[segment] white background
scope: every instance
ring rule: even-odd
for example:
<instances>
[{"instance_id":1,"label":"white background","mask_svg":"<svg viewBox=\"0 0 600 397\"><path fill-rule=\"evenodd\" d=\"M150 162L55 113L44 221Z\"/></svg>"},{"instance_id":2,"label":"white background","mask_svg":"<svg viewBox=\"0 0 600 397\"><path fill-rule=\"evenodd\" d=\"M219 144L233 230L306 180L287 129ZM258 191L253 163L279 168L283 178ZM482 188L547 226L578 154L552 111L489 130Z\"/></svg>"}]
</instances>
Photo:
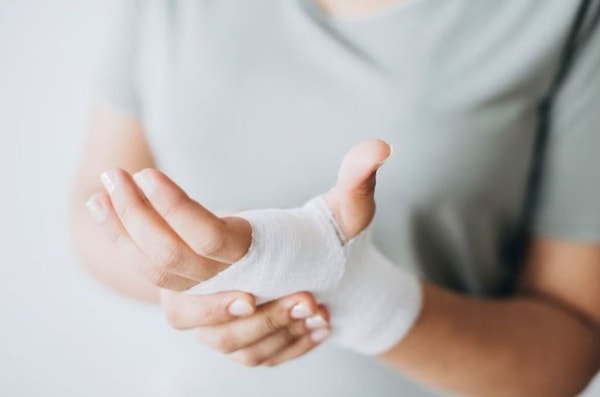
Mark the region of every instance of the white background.
<instances>
[{"instance_id":1,"label":"white background","mask_svg":"<svg viewBox=\"0 0 600 397\"><path fill-rule=\"evenodd\" d=\"M71 256L66 225L66 210L69 187L85 134L90 82L97 51L117 0L105 1L64 0L58 1L0 0L0 396L172 396L177 382L175 365L178 343L156 309L120 298L90 280L79 270ZM600 395L597 388L588 395Z\"/></svg>"},{"instance_id":2,"label":"white background","mask_svg":"<svg viewBox=\"0 0 600 397\"><path fill-rule=\"evenodd\" d=\"M157 309L123 299L90 280L76 265L71 255L66 222L66 210L71 179L79 157L87 123L86 116L92 71L97 59L96 53L105 34L104 30L116 1L62 0L58 1L0 0L0 396L167 396L175 376L171 367L176 335L166 325Z\"/></svg>"}]
</instances>

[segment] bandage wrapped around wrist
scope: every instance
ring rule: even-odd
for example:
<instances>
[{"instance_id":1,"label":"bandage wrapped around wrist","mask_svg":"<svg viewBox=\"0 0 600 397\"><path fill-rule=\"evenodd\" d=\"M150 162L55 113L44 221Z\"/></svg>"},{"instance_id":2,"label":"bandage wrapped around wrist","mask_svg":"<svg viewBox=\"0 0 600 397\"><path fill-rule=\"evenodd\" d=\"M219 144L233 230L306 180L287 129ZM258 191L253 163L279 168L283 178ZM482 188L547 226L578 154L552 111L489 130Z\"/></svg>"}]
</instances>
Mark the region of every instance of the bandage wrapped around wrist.
<instances>
[{"instance_id":1,"label":"bandage wrapped around wrist","mask_svg":"<svg viewBox=\"0 0 600 397\"><path fill-rule=\"evenodd\" d=\"M272 300L295 292L306 291L313 293L318 301L326 305L330 313L332 334L330 340L339 345L366 354L377 354L388 350L406 335L416 320L421 308L421 285L417 278L395 266L377 250L372 241L370 228L366 229L357 236L346 243L338 225L322 197L318 196L300 208L259 210L243 212L235 215L247 220L252 228L252 243L246 255L212 278L190 289L187 293L204 294L232 290L241 290L251 293L261 302Z\"/></svg>"}]
</instances>

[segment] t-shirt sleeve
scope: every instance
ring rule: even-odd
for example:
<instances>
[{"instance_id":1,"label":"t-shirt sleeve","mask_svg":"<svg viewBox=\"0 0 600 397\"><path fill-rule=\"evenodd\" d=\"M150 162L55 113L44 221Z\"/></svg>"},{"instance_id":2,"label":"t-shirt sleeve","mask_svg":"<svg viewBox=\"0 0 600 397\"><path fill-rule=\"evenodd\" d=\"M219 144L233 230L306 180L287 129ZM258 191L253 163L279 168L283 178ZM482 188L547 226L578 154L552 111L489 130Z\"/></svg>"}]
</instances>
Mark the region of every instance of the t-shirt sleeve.
<instances>
[{"instance_id":1,"label":"t-shirt sleeve","mask_svg":"<svg viewBox=\"0 0 600 397\"><path fill-rule=\"evenodd\" d=\"M545 151L545 159L539 185L539 194L533 218L532 228L535 235L578 241L600 241L600 31L599 26L595 26L585 46L579 54L556 99L551 117L551 126Z\"/></svg>"},{"instance_id":2,"label":"t-shirt sleeve","mask_svg":"<svg viewBox=\"0 0 600 397\"><path fill-rule=\"evenodd\" d=\"M139 73L138 67L139 41L139 2L134 0L120 1L109 27L109 31L103 46L100 50L100 56L94 82L94 100L96 104L129 115L139 115L138 83Z\"/></svg>"}]
</instances>

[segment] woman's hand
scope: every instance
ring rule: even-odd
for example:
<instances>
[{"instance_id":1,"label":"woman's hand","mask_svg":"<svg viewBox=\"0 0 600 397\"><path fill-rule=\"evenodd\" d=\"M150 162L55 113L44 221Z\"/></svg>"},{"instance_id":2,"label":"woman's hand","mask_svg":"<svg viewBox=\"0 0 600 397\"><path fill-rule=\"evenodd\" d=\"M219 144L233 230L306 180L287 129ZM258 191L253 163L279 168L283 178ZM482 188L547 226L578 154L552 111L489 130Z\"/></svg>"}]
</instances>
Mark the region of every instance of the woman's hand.
<instances>
[{"instance_id":1,"label":"woman's hand","mask_svg":"<svg viewBox=\"0 0 600 397\"><path fill-rule=\"evenodd\" d=\"M303 292L294 294L266 303L255 308L253 296L242 292L223 292L210 295L189 295L166 290L161 290L161 305L170 324L175 328L181 330L193 330L200 342L226 355L235 362L248 366L255 366L259 365L274 366L302 355L311 350L329 335L328 321L328 312L324 307L317 305L312 295Z\"/></svg>"},{"instance_id":2,"label":"woman's hand","mask_svg":"<svg viewBox=\"0 0 600 397\"><path fill-rule=\"evenodd\" d=\"M179 291L185 290L212 277L243 257L248 250L252 237L251 227L245 219L238 217L226 217L220 218L189 197L184 191L165 175L155 169L145 169L132 177L124 170L114 169L102 174L102 181L108 193L97 193L87 203L92 214L104 227L106 231L121 249L128 252L134 266L138 266L151 282L159 287ZM374 194L376 169L391 154L390 147L380 140L368 140L354 147L345 158L341 165L337 183L324 197L347 240L354 237L370 223L375 211Z\"/></svg>"},{"instance_id":3,"label":"woman's hand","mask_svg":"<svg viewBox=\"0 0 600 397\"><path fill-rule=\"evenodd\" d=\"M179 236L191 236L185 232L194 233L194 225L199 229L195 238L202 239L200 233L210 229L211 225L193 223L196 217L204 217L204 222L214 222L217 226L211 227L228 229L237 222L231 218L218 218L187 198L184 192L158 171L148 170L162 187L164 195L155 196L156 207L151 206L128 174L121 170L115 170L102 178L111 197L102 192L93 196L88 205L92 214L135 266L159 287L168 287L176 290L188 288L224 269L228 265L198 254L198 252L216 252L220 249L198 248L192 250ZM296 293L257 307L253 295L240 291L223 292L207 295L189 295L161 288L161 305L169 323L178 330L194 330L202 343L229 356L232 360L248 366L263 365L273 366L307 353L327 337L329 333L329 314L323 306L319 306L310 293ZM229 261L234 262L246 252L248 242L238 245L234 242L228 245ZM172 229L167 220L174 223L183 222L177 233ZM181 208L189 205L188 209L175 214L167 208ZM243 225L236 225L240 227L234 233L244 231ZM164 218L157 211L162 208L165 214ZM149 186L145 186L145 191L150 192Z\"/></svg>"},{"instance_id":4,"label":"woman's hand","mask_svg":"<svg viewBox=\"0 0 600 397\"><path fill-rule=\"evenodd\" d=\"M108 194L102 192L92 196L87 204L91 213L110 237L130 259L129 261L157 287L180 291L186 290L202 281L210 278L241 258L247 252L251 238L251 231L248 222L238 217L218 217L187 196L184 191L158 170L147 169L135 175L137 182L126 171L115 169L102 174L102 181Z\"/></svg>"},{"instance_id":5,"label":"woman's hand","mask_svg":"<svg viewBox=\"0 0 600 397\"><path fill-rule=\"evenodd\" d=\"M212 277L243 257L248 250L252 236L250 226L246 220L236 217L218 217L193 200L164 174L152 169L143 170L132 177L124 170L116 169L102 174L102 180L107 192L94 195L88 202L88 208L116 244L129 255L130 261L157 286L175 291L185 290ZM242 292L231 292L202 296L191 296L164 291L162 301L169 321L178 329L197 328L201 340L241 362L255 365L259 363L274 365L306 353L328 335L328 313L308 294L288 296L258 307L254 315L254 302L252 297ZM373 140L361 143L351 150L342 163L337 184L325 195L325 199L346 238L352 238L369 224L374 214L375 169L390 155L390 147L381 141ZM251 310L244 311L239 299L248 301ZM298 307L308 309L301 316ZM305 321L300 316L309 317Z\"/></svg>"}]
</instances>

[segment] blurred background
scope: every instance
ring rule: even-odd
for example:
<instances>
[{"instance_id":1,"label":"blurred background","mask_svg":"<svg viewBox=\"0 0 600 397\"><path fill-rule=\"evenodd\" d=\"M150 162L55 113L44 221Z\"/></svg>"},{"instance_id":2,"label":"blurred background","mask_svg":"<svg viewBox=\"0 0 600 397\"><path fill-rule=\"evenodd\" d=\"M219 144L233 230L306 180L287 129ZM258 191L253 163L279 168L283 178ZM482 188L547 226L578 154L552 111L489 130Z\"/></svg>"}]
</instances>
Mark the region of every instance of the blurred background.
<instances>
[{"instance_id":1,"label":"blurred background","mask_svg":"<svg viewBox=\"0 0 600 397\"><path fill-rule=\"evenodd\" d=\"M62 0L58 1L0 0L0 182L0 396L162 396L173 395L175 370L169 357L176 354L178 338L167 326L156 308L121 298L89 279L77 266L71 256L66 220L67 197L75 166L78 161L86 129L91 82L98 51L107 32L103 29L114 11L117 1Z\"/></svg>"},{"instance_id":2,"label":"blurred background","mask_svg":"<svg viewBox=\"0 0 600 397\"><path fill-rule=\"evenodd\" d=\"M176 386L184 383L175 358L188 344L182 344L181 337L169 329L157 309L119 297L88 278L77 266L71 256L66 221L66 208L69 188L85 135L92 77L101 45L107 34L105 28L119 0L62 0L58 1L26 0L0 0L0 182L0 396L130 396L171 396L188 394ZM585 396L600 396L600 381L596 382ZM215 369L197 368L198 374Z\"/></svg>"}]
</instances>

